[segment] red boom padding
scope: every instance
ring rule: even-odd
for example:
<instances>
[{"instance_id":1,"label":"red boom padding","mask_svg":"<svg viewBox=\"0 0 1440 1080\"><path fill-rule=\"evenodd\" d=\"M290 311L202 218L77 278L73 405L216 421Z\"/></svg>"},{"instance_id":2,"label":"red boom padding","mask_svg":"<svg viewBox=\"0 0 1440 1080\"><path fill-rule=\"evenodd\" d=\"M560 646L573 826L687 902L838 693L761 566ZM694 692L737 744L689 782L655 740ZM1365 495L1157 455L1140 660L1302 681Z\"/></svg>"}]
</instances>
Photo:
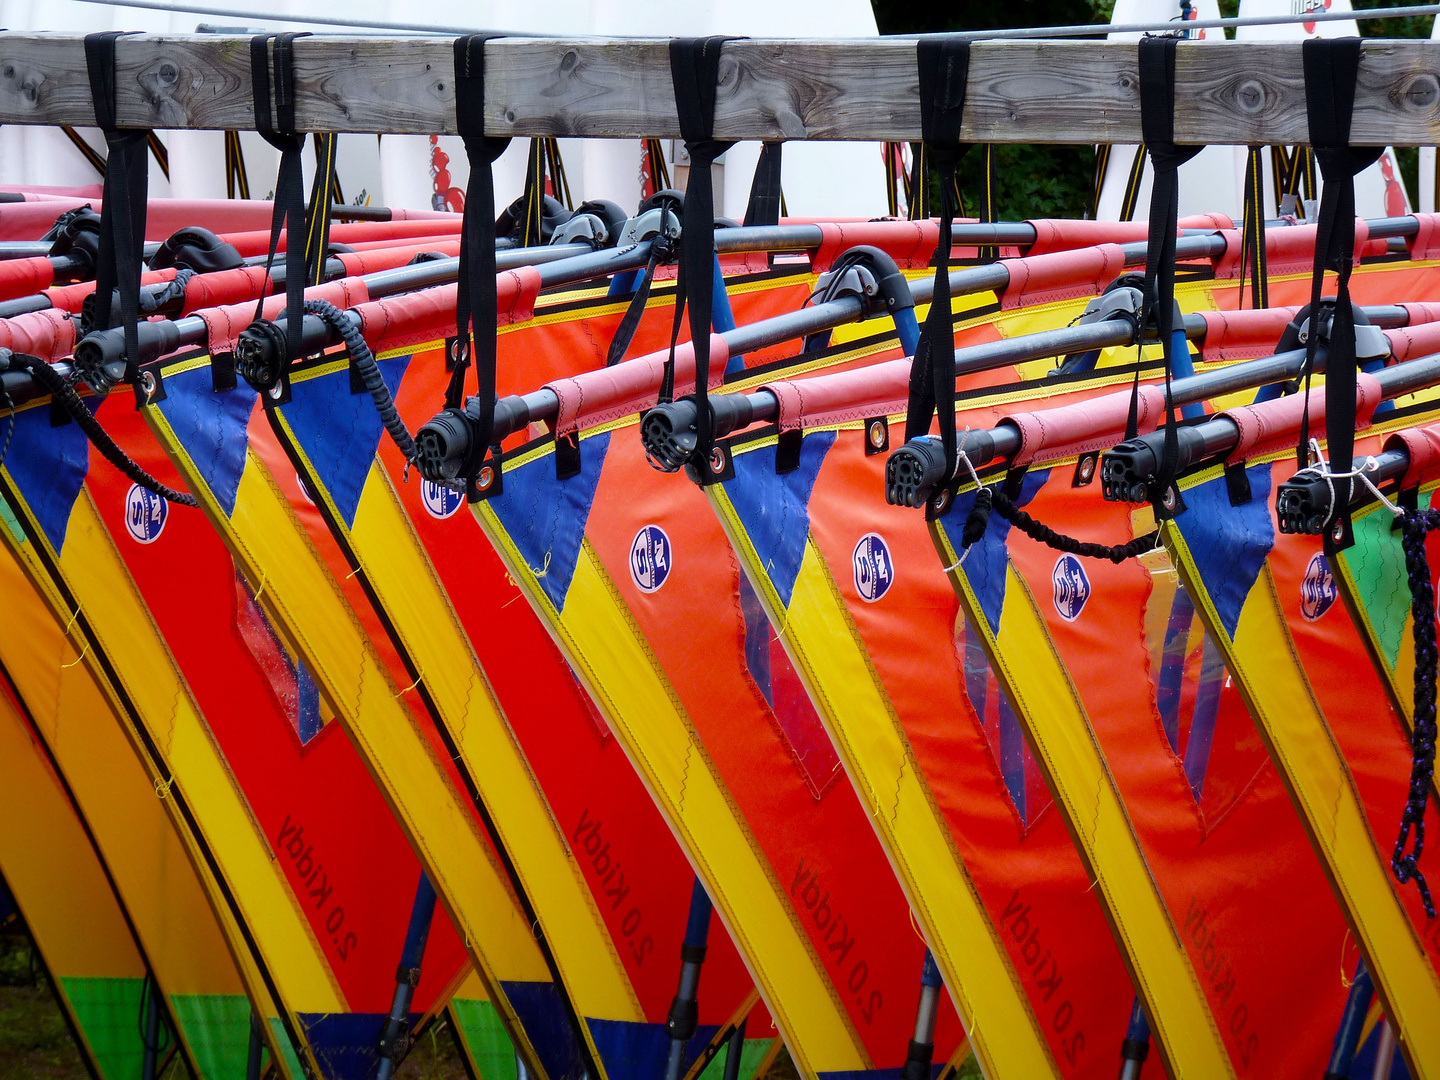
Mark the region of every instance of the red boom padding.
<instances>
[{"instance_id":1,"label":"red boom padding","mask_svg":"<svg viewBox=\"0 0 1440 1080\"><path fill-rule=\"evenodd\" d=\"M1005 309L1090 296L1099 292L1124 271L1126 262L1123 248L1117 244L1102 244L1094 247L1001 261L1010 273L1010 280L1002 295L1001 306Z\"/></svg>"},{"instance_id":2,"label":"red boom padding","mask_svg":"<svg viewBox=\"0 0 1440 1080\"><path fill-rule=\"evenodd\" d=\"M255 320L255 301L248 301L201 310L193 313L205 322L207 329L208 348L211 353L232 353L239 334ZM364 285L359 279L343 278L306 289L305 299L324 299L342 308L350 308L369 300ZM262 318L273 320L285 310L286 298L282 293L266 297L263 303Z\"/></svg>"},{"instance_id":3,"label":"red boom padding","mask_svg":"<svg viewBox=\"0 0 1440 1080\"><path fill-rule=\"evenodd\" d=\"M559 397L560 403L556 424L556 435L568 434L583 426L590 427L629 415L656 403L668 350L653 353L626 362L546 384ZM674 385L676 396L693 391L695 381L695 360L693 342L676 346ZM722 384L730 349L722 336L712 333L710 349L710 376L707 385L711 390Z\"/></svg>"},{"instance_id":4,"label":"red boom padding","mask_svg":"<svg viewBox=\"0 0 1440 1080\"><path fill-rule=\"evenodd\" d=\"M0 300L8 300L31 296L48 288L53 282L53 268L49 257L38 257L0 261Z\"/></svg>"},{"instance_id":5,"label":"red boom padding","mask_svg":"<svg viewBox=\"0 0 1440 1080\"><path fill-rule=\"evenodd\" d=\"M362 333L374 349L384 348L390 350L423 344L454 335L458 285L452 284L373 301L359 306L357 312L361 319ZM497 313L500 326L525 321L533 317L533 308L541 287L539 272L534 266L527 266L497 274Z\"/></svg>"},{"instance_id":6,"label":"red boom padding","mask_svg":"<svg viewBox=\"0 0 1440 1080\"><path fill-rule=\"evenodd\" d=\"M62 311L77 313L81 311L84 299L94 292L96 282L92 280L63 286L53 286L43 291L50 301L51 306ZM172 281L176 272L173 267L157 271L146 271L142 273L140 282L142 286Z\"/></svg>"},{"instance_id":7,"label":"red boom padding","mask_svg":"<svg viewBox=\"0 0 1440 1080\"><path fill-rule=\"evenodd\" d=\"M1307 403L1306 395L1297 393L1265 402L1226 410L1218 415L1229 419L1239 427L1240 438L1227 459L1227 463L1240 462L1292 444L1299 431ZM1378 381L1372 376L1360 371L1357 375L1356 400L1356 427L1358 431L1369 426L1373 412L1383 397ZM1317 433L1323 425L1326 413L1325 387L1317 387L1310 393L1308 405L1310 422Z\"/></svg>"},{"instance_id":8,"label":"red boom padding","mask_svg":"<svg viewBox=\"0 0 1440 1080\"><path fill-rule=\"evenodd\" d=\"M68 315L53 308L24 314L8 319L0 320L0 346L21 353L38 357L52 363L72 355L76 338L76 324Z\"/></svg>"},{"instance_id":9,"label":"red boom padding","mask_svg":"<svg viewBox=\"0 0 1440 1080\"><path fill-rule=\"evenodd\" d=\"M1409 453L1409 464L1400 485L1401 490L1413 488L1434 478L1440 470L1440 423L1414 428L1392 434L1385 442L1384 449L1388 451L1403 448Z\"/></svg>"}]
</instances>

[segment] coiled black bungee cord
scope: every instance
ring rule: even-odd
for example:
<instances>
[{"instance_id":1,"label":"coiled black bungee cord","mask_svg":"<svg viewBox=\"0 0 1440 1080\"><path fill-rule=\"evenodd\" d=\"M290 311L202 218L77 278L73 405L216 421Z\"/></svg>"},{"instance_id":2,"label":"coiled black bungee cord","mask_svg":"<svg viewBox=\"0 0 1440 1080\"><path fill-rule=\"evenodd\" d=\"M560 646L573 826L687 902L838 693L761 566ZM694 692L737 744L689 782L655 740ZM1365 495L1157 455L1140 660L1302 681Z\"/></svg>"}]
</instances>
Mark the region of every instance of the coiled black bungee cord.
<instances>
[{"instance_id":1,"label":"coiled black bungee cord","mask_svg":"<svg viewBox=\"0 0 1440 1080\"><path fill-rule=\"evenodd\" d=\"M406 472L415 459L416 451L414 441L400 417L373 355L358 326L354 325L339 308L325 300L312 299L304 302L304 311L319 317L341 337L366 389L370 394L385 428L407 462Z\"/></svg>"},{"instance_id":2,"label":"coiled black bungee cord","mask_svg":"<svg viewBox=\"0 0 1440 1080\"><path fill-rule=\"evenodd\" d=\"M1392 871L1401 885L1413 879L1417 885L1428 917L1436 918L1436 912L1426 878L1417 866L1425 840L1425 812L1433 782L1437 733L1436 695L1437 657L1435 598L1426 550L1426 536L1431 529L1440 528L1440 510L1406 511L1399 519L1409 587L1411 592L1415 667L1414 676L1413 725L1411 733L1412 771L1405 809L1392 859ZM1413 846L1408 855L1405 850L1413 836Z\"/></svg>"}]
</instances>

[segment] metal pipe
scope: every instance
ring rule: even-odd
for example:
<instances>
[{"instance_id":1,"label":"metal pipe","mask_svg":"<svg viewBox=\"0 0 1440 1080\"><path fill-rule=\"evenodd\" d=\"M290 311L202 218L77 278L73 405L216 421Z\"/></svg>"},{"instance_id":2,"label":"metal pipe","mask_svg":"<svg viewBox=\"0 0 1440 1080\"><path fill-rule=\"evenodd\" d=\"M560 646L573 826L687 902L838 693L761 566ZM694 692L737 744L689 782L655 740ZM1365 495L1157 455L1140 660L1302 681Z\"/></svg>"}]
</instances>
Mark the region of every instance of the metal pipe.
<instances>
[{"instance_id":1,"label":"metal pipe","mask_svg":"<svg viewBox=\"0 0 1440 1080\"><path fill-rule=\"evenodd\" d=\"M1379 1035L1379 1040L1372 1074L1372 1080L1389 1080L1397 1044L1394 1029L1387 1016L1382 1023Z\"/></svg>"},{"instance_id":2,"label":"metal pipe","mask_svg":"<svg viewBox=\"0 0 1440 1080\"><path fill-rule=\"evenodd\" d=\"M932 953L927 946L922 966L921 990L916 1012L913 1036L908 1042L907 1055L901 1071L901 1080L931 1080L934 1045L934 1032L939 1009L943 980Z\"/></svg>"},{"instance_id":3,"label":"metal pipe","mask_svg":"<svg viewBox=\"0 0 1440 1080\"><path fill-rule=\"evenodd\" d=\"M436 893L426 873L422 869L396 975L396 984L391 1007L381 1034L377 1049L379 1060L376 1080L390 1080L409 1048L410 1006L421 975L421 966L436 905Z\"/></svg>"},{"instance_id":4,"label":"metal pipe","mask_svg":"<svg viewBox=\"0 0 1440 1080\"><path fill-rule=\"evenodd\" d=\"M1367 1012L1373 997L1373 982L1362 958L1357 965L1356 972L1349 989L1345 1006L1336 1033L1329 1062L1324 1076L1329 1080L1347 1080L1350 1076Z\"/></svg>"},{"instance_id":5,"label":"metal pipe","mask_svg":"<svg viewBox=\"0 0 1440 1080\"><path fill-rule=\"evenodd\" d=\"M250 1019L250 1030L246 1069L246 1080L260 1080L261 1072L263 1043L261 1023L258 1016L252 1009Z\"/></svg>"},{"instance_id":6,"label":"metal pipe","mask_svg":"<svg viewBox=\"0 0 1440 1080\"><path fill-rule=\"evenodd\" d=\"M1122 1062L1118 1080L1139 1080L1144 1062L1148 1056L1151 1033L1149 1024L1138 996L1132 1004L1132 1009L1125 1038L1122 1042L1121 1057Z\"/></svg>"},{"instance_id":7,"label":"metal pipe","mask_svg":"<svg viewBox=\"0 0 1440 1080\"><path fill-rule=\"evenodd\" d=\"M705 888L697 875L693 882L686 930L681 949L682 964L678 987L667 1016L666 1027L670 1042L664 1080L680 1080L686 1047L698 1028L698 986L707 949L708 935L713 907Z\"/></svg>"},{"instance_id":8,"label":"metal pipe","mask_svg":"<svg viewBox=\"0 0 1440 1080\"><path fill-rule=\"evenodd\" d=\"M726 1061L721 1080L739 1080L741 1063L745 1042L746 1020L742 1019L736 1027L727 1043L727 1054Z\"/></svg>"}]
</instances>

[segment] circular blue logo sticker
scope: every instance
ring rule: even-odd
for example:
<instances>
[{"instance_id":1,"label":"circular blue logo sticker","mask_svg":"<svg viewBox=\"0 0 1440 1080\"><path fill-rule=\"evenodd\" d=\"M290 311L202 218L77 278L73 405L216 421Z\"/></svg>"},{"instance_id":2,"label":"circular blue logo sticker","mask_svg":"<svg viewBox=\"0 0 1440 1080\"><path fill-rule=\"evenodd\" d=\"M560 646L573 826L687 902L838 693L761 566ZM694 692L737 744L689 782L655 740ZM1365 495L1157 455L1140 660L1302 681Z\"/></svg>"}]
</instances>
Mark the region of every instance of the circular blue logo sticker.
<instances>
[{"instance_id":1,"label":"circular blue logo sticker","mask_svg":"<svg viewBox=\"0 0 1440 1080\"><path fill-rule=\"evenodd\" d=\"M1062 618L1072 622L1079 617L1091 593L1091 586L1082 564L1076 556L1066 553L1057 560L1052 573L1053 597L1055 608Z\"/></svg>"},{"instance_id":2,"label":"circular blue logo sticker","mask_svg":"<svg viewBox=\"0 0 1440 1080\"><path fill-rule=\"evenodd\" d=\"M1301 596L1301 614L1308 621L1316 621L1328 611L1338 597L1338 589L1324 553L1315 553L1309 562L1300 588Z\"/></svg>"},{"instance_id":3,"label":"circular blue logo sticker","mask_svg":"<svg viewBox=\"0 0 1440 1080\"><path fill-rule=\"evenodd\" d=\"M639 530L632 544L630 559L630 570L635 584L643 593L652 593L661 588L670 573L672 562L671 544L666 533L658 525L646 525Z\"/></svg>"},{"instance_id":4,"label":"circular blue logo sticker","mask_svg":"<svg viewBox=\"0 0 1440 1080\"><path fill-rule=\"evenodd\" d=\"M890 551L882 537L875 533L869 533L861 537L854 550L852 557L854 579L857 591L864 601L874 603L883 597L893 582L894 566Z\"/></svg>"},{"instance_id":5,"label":"circular blue logo sticker","mask_svg":"<svg viewBox=\"0 0 1440 1080\"><path fill-rule=\"evenodd\" d=\"M134 540L142 544L150 544L160 537L168 516L168 502L162 497L136 484L132 484L126 496L125 521L127 530Z\"/></svg>"},{"instance_id":6,"label":"circular blue logo sticker","mask_svg":"<svg viewBox=\"0 0 1440 1080\"><path fill-rule=\"evenodd\" d=\"M432 517L443 520L455 514L464 502L464 495L447 487L422 479L421 488L422 499L426 510Z\"/></svg>"}]
</instances>

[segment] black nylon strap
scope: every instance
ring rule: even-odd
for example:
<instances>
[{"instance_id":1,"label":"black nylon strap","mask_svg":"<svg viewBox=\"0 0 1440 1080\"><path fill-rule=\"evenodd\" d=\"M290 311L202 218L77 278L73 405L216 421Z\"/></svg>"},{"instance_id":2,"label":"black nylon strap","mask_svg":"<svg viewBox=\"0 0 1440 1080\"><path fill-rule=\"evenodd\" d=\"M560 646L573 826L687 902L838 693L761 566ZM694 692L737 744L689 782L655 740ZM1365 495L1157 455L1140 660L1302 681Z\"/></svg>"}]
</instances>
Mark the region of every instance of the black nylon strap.
<instances>
[{"instance_id":1,"label":"black nylon strap","mask_svg":"<svg viewBox=\"0 0 1440 1080\"><path fill-rule=\"evenodd\" d=\"M1354 319L1349 293L1355 238L1354 176L1378 159L1384 147L1350 148L1350 131L1361 44L1358 38L1308 39L1302 46L1310 138L1323 179L1311 290L1312 331L1307 339L1305 397L1297 454L1301 468L1309 464L1309 394L1319 336L1317 325L1325 271L1337 272L1337 294L1328 343L1326 432L1331 469L1338 474L1350 471L1353 458L1357 362L1355 354ZM1350 535L1349 501L1352 482L1349 477L1336 477L1332 514L1336 522L1326 521L1326 546L1348 547Z\"/></svg>"},{"instance_id":2,"label":"black nylon strap","mask_svg":"<svg viewBox=\"0 0 1440 1080\"><path fill-rule=\"evenodd\" d=\"M480 406L475 446L488 447L493 426L496 383L497 292L496 287L494 188L492 166L511 141L484 135L484 47L487 40L504 35L480 34L457 38L454 43L457 130L462 139L470 166L462 222L456 312L458 354L446 395L446 407L463 407L465 370L473 360ZM465 477L470 491L474 492L474 474ZM478 473L481 454L476 453L474 469ZM499 457L493 454L498 477Z\"/></svg>"},{"instance_id":3,"label":"black nylon strap","mask_svg":"<svg viewBox=\"0 0 1440 1080\"><path fill-rule=\"evenodd\" d=\"M1164 446L1154 488L1162 493L1173 479L1178 458L1178 442L1171 388L1172 364L1170 352L1174 318L1174 282L1176 239L1178 224L1178 167L1195 156L1201 148L1197 146L1178 147L1174 142L1175 55L1179 39L1172 37L1145 37L1138 44L1139 78L1143 137L1154 169L1150 204L1144 298L1147 309L1141 322L1142 327L1153 316L1157 325L1164 363L1166 409Z\"/></svg>"},{"instance_id":4,"label":"black nylon strap","mask_svg":"<svg viewBox=\"0 0 1440 1080\"><path fill-rule=\"evenodd\" d=\"M723 44L734 37L672 38L668 49L680 128L691 160L682 219L682 243L676 298L676 330L682 305L688 305L690 331L695 359L695 400L697 407L697 442L695 458L702 485L714 481L709 462L713 441L712 418L708 403L711 321L714 278L714 206L712 165L733 143L715 140L713 132L719 65ZM667 367L668 382L674 390L674 335Z\"/></svg>"},{"instance_id":5,"label":"black nylon strap","mask_svg":"<svg viewBox=\"0 0 1440 1080\"><path fill-rule=\"evenodd\" d=\"M306 275L305 244L302 238L306 235L305 202L301 154L305 137L295 130L293 39L309 35L301 33L260 34L251 38L251 72L257 133L281 153L276 182L266 274L270 275L282 230L287 234L284 262L286 273L286 367L299 357ZM274 114L271 108L272 70L269 45L273 39ZM255 320L262 318L264 297L257 302Z\"/></svg>"},{"instance_id":6,"label":"black nylon strap","mask_svg":"<svg viewBox=\"0 0 1440 1080\"><path fill-rule=\"evenodd\" d=\"M767 142L763 145L753 178L747 208L743 222L744 226L778 225L781 215L782 191L782 162L783 142ZM893 187L893 173L890 180Z\"/></svg>"},{"instance_id":7,"label":"black nylon strap","mask_svg":"<svg viewBox=\"0 0 1440 1080\"><path fill-rule=\"evenodd\" d=\"M135 387L137 408L145 400L140 385L138 334L140 282L148 199L148 130L117 128L115 43L122 33L113 31L87 35L84 41L88 73L97 122L107 141L108 155L103 185L102 208L97 258L94 324L102 329L112 326L112 300L118 289L126 353L126 379Z\"/></svg>"},{"instance_id":8,"label":"black nylon strap","mask_svg":"<svg viewBox=\"0 0 1440 1080\"><path fill-rule=\"evenodd\" d=\"M610 368L622 360L634 337L647 306L656 268L663 263L667 263L674 257L675 247L669 235L672 210L668 200L662 200L659 207L661 214L661 229L652 241L651 253L641 279L611 342L607 355L606 366ZM677 299L677 314L672 337L678 336L678 314L680 305ZM672 370L670 395L673 396L673 374Z\"/></svg>"},{"instance_id":9,"label":"black nylon strap","mask_svg":"<svg viewBox=\"0 0 1440 1080\"><path fill-rule=\"evenodd\" d=\"M955 390L954 327L949 272L956 198L956 169L967 148L960 142L969 60L969 40L953 38L923 38L916 44L924 154L940 174L941 214L932 302L920 335L910 375L905 435L906 441L925 435L937 413L948 478L954 476L958 463L954 412Z\"/></svg>"}]
</instances>

